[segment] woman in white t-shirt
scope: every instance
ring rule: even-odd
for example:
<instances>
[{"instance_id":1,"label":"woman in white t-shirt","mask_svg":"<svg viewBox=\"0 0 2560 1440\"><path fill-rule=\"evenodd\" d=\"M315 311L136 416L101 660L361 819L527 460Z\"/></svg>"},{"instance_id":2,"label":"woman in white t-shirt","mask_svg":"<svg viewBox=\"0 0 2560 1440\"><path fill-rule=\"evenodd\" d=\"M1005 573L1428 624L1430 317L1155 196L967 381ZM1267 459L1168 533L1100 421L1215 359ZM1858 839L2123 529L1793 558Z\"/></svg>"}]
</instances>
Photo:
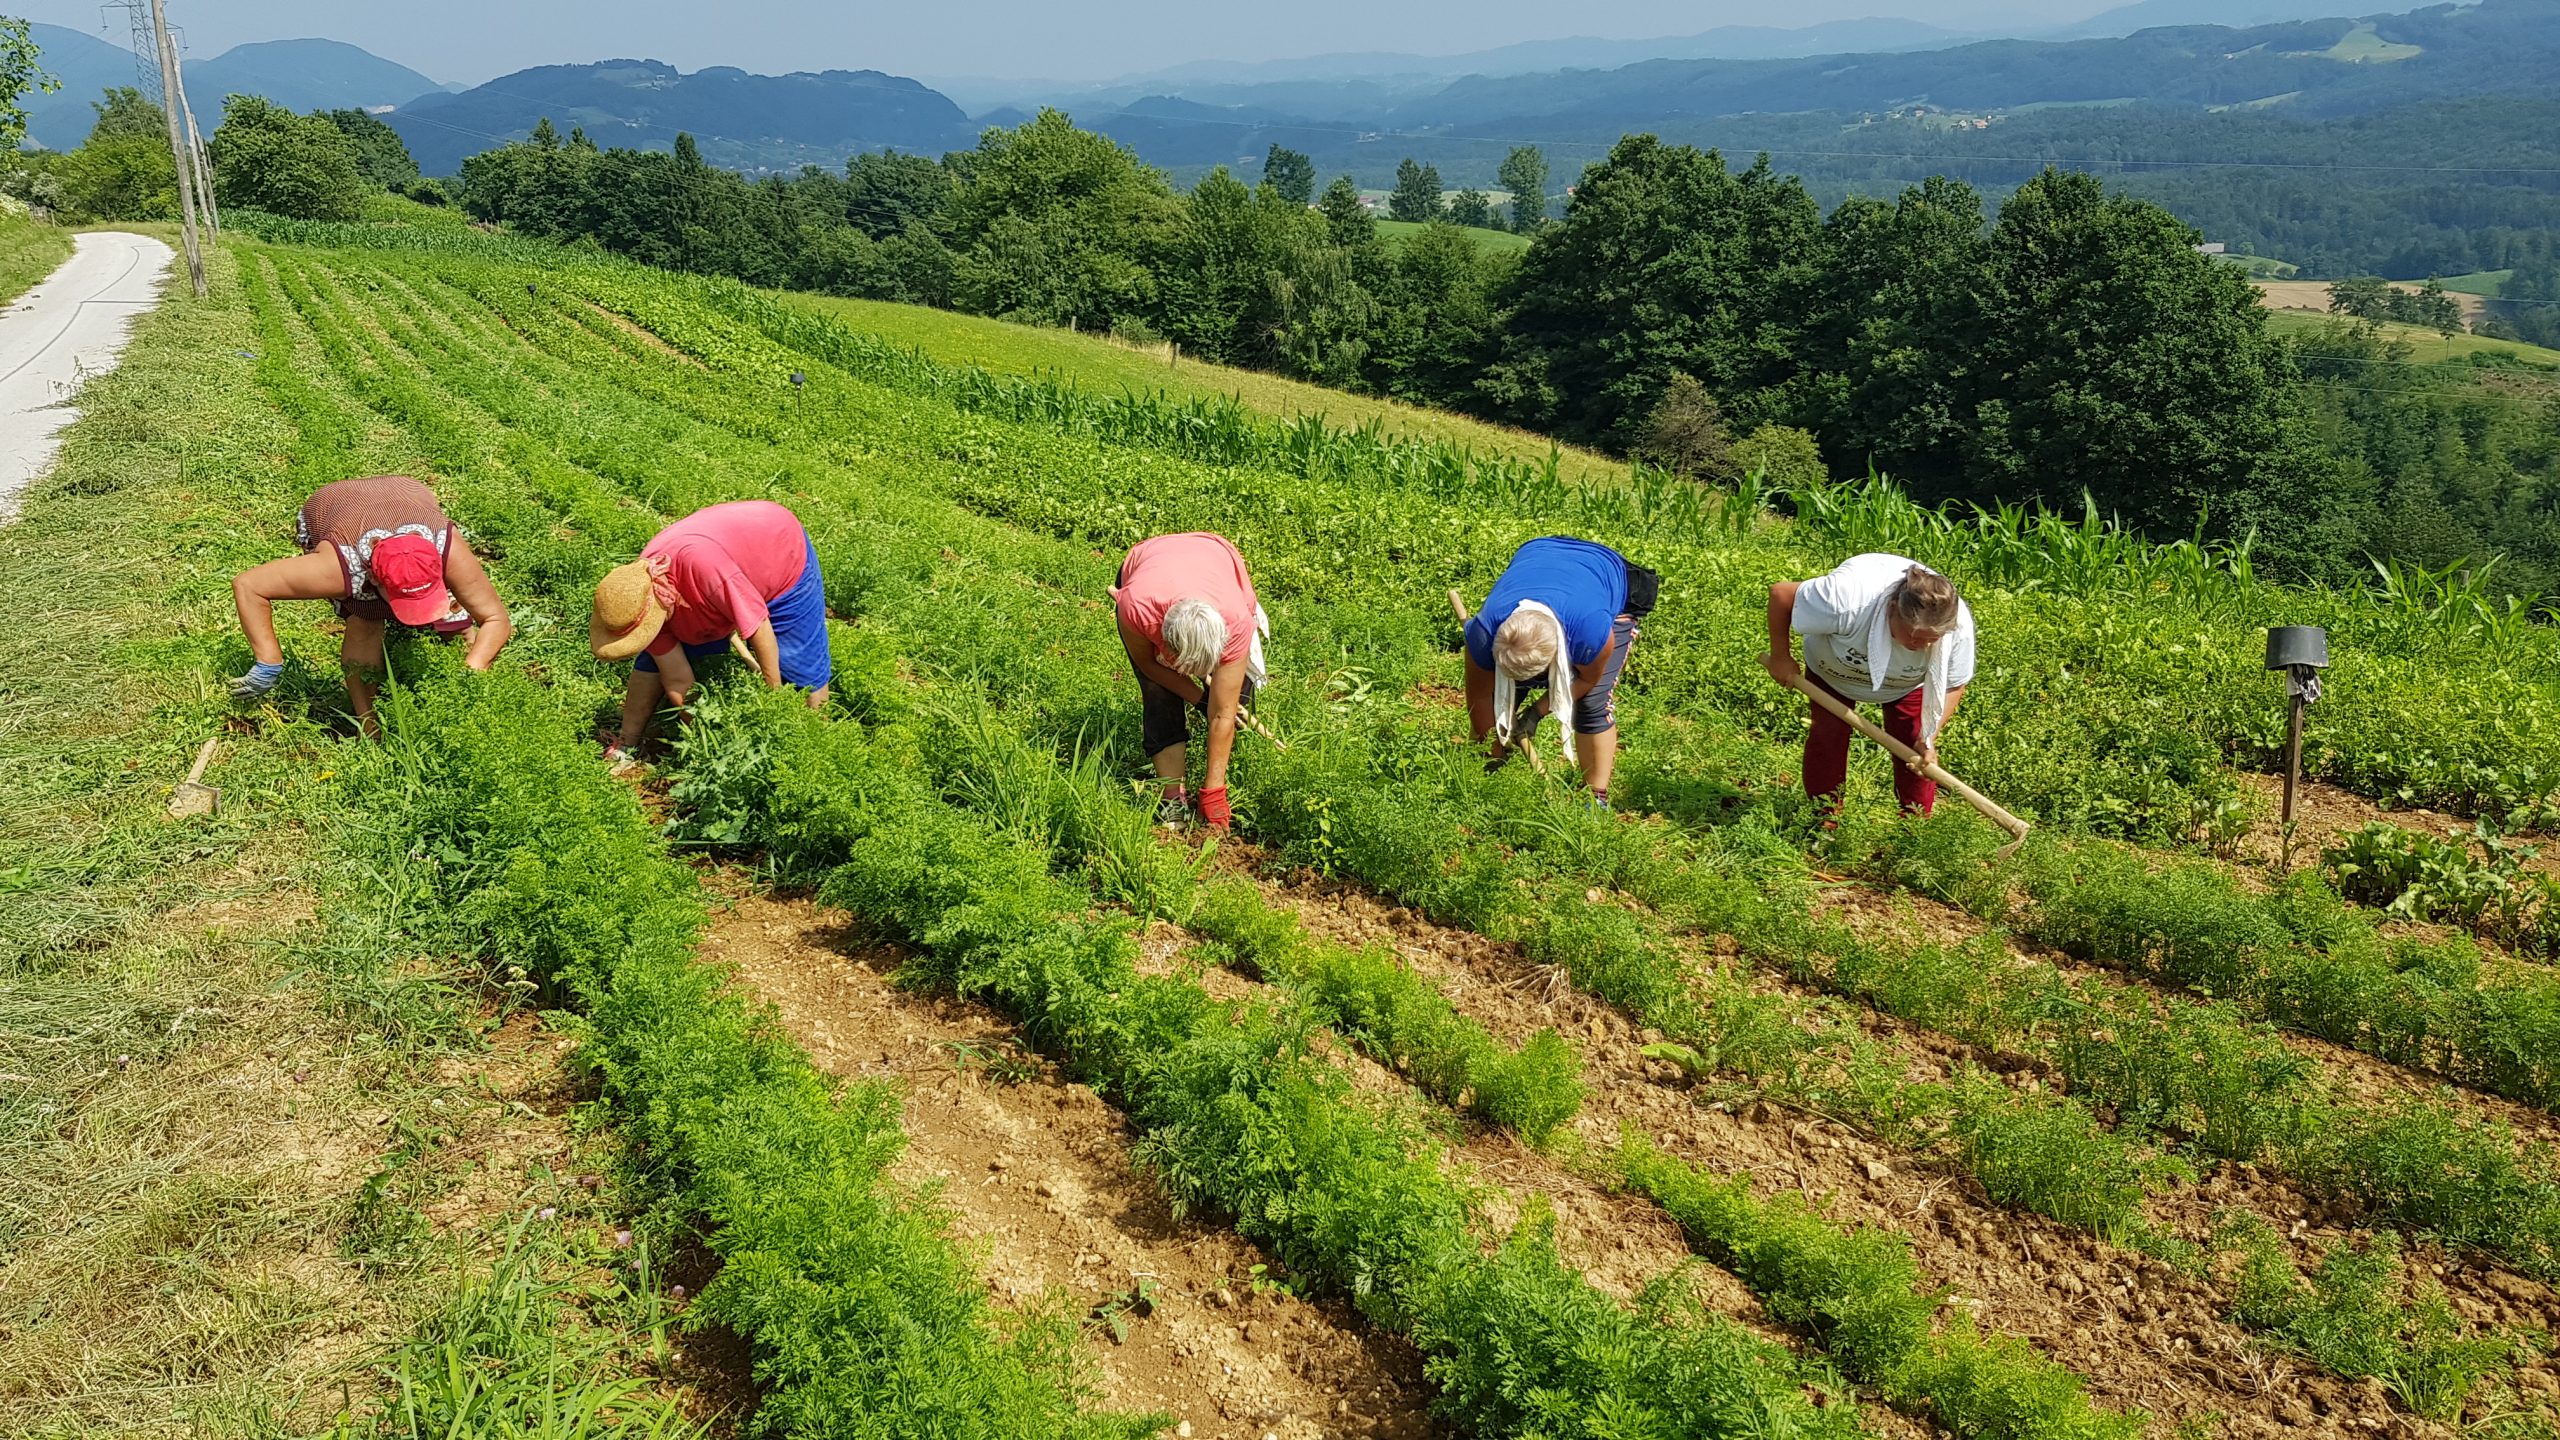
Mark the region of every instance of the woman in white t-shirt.
<instances>
[{"instance_id":1,"label":"woman in white t-shirt","mask_svg":"<svg viewBox=\"0 0 2560 1440\"><path fill-rule=\"evenodd\" d=\"M1845 702L1881 705L1885 731L1935 764L1937 739L1955 714L1974 672L1975 632L1971 613L1948 579L1904 557L1873 552L1853 557L1825 576L1771 586L1768 605L1770 648L1763 665L1780 684L1791 684L1801 674ZM1806 792L1824 812L1836 810L1845 780L1851 729L1844 720L1815 704L1801 768ZM1896 795L1904 811L1928 814L1934 806L1936 783L1897 761L1894 774ZM1799 670L1791 635L1804 636L1804 662Z\"/></svg>"}]
</instances>

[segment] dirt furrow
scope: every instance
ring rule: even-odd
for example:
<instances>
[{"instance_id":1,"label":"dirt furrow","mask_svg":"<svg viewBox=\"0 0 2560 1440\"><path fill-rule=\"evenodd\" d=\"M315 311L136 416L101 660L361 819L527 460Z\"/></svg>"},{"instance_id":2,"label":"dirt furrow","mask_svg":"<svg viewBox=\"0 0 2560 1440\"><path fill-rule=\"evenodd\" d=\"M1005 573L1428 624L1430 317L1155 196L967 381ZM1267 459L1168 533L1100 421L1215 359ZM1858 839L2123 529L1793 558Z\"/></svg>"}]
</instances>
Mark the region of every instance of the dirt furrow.
<instances>
[{"instance_id":1,"label":"dirt furrow","mask_svg":"<svg viewBox=\"0 0 2560 1440\"><path fill-rule=\"evenodd\" d=\"M1346 944L1387 943L1463 1011L1514 1044L1551 1025L1573 1038L1584 1052L1588 1095L1574 1129L1589 1144L1613 1145L1623 1125L1635 1125L1682 1159L1722 1172L1748 1171L1766 1188L1795 1188L1825 1204L1836 1219L1885 1227L1909 1236L1920 1264L1990 1329L2024 1337L2088 1380L2095 1398L2173 1418L2219 1414L2230 1436L2436 1434L2438 1429L2394 1410L2374 1386L2349 1383L2263 1351L2226 1319L2211 1287L2158 1262L2040 1217L1993 1207L1972 1181L1950 1166L1901 1154L1842 1125L1761 1103L1739 1108L1704 1102L1640 1054L1645 1036L1609 1007L1551 979L1513 947L1446 927L1347 887L1277 881L1259 877L1268 899L1297 913L1310 932ZM2236 1181L2232 1189L2187 1187L2171 1202L2178 1219L2200 1221L2216 1204L2265 1203L2282 1189Z\"/></svg>"},{"instance_id":2,"label":"dirt furrow","mask_svg":"<svg viewBox=\"0 0 2560 1440\"><path fill-rule=\"evenodd\" d=\"M901 1085L907 1148L893 1172L910 1183L936 1184L960 1235L980 1242L986 1279L1000 1304L1022 1307L1055 1292L1089 1317L1086 1332L1106 1404L1171 1413L1201 1440L1434 1435L1417 1355L1337 1302L1314 1303L1254 1281L1266 1257L1231 1231L1196 1219L1177 1219L1130 1159L1131 1135L1121 1116L1087 1089L1013 1048L1012 1027L987 1007L893 988L900 952L860 941L842 915L807 902L771 899L724 880L728 906L716 912L700 951L774 1006L787 1030L826 1071L849 1078L892 1078Z\"/></svg>"},{"instance_id":3,"label":"dirt furrow","mask_svg":"<svg viewBox=\"0 0 2560 1440\"><path fill-rule=\"evenodd\" d=\"M2481 1091L2317 1037L2281 1028L2278 1034L2291 1049L2313 1060L2345 1099L2377 1106L2449 1089L2467 1112L2508 1125L2526 1142L2537 1145L2560 1144L2560 1118L2538 1108ZM1817 903L1864 935L1954 946L1978 937L1992 927L1966 911L1907 891L1885 891L1856 881L1825 887ZM2148 994L2156 1000L2197 1000L2195 994L2164 986L2146 976L2087 963L2013 936L2007 937L2010 952L2025 961L2050 967L2074 979L2103 981Z\"/></svg>"}]
</instances>

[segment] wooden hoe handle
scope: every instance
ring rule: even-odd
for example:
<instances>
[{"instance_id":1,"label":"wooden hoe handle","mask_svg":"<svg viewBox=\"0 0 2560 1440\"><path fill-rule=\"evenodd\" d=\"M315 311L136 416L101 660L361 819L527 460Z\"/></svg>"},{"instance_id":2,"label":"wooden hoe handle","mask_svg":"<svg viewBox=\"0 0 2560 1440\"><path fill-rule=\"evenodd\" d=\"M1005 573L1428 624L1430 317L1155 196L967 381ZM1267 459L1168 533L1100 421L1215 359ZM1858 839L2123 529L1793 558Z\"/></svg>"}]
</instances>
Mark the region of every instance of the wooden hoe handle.
<instances>
[{"instance_id":1,"label":"wooden hoe handle","mask_svg":"<svg viewBox=\"0 0 2560 1440\"><path fill-rule=\"evenodd\" d=\"M1800 675L1790 685L1915 771L1962 797L1983 815L2012 835L2012 842L1997 853L2001 859L2015 852L2032 827L1983 795L1938 764L1931 763L1858 713L1855 709Z\"/></svg>"}]
</instances>

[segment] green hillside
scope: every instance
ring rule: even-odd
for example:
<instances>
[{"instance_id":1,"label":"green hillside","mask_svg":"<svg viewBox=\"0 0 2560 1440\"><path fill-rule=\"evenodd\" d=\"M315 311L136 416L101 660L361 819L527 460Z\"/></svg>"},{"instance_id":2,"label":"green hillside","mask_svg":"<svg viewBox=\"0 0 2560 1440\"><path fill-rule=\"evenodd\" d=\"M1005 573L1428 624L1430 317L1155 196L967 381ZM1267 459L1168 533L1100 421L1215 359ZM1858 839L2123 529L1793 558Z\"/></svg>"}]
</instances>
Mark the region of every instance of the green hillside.
<instances>
[{"instance_id":1,"label":"green hillside","mask_svg":"<svg viewBox=\"0 0 2560 1440\"><path fill-rule=\"evenodd\" d=\"M1439 416L1198 374L1092 337L799 297L446 227L300 226L306 244L229 238L212 253L210 297L148 312L0 546L11 693L0 874L10 1286L0 1379L41 1434L165 1427L169 1355L223 1356L221 1410L288 1434L554 1434L652 1440L751 1423L768 1440L863 1434L1151 1440L1247 1406L1372 1434L2136 1440L2192 1413L2414 1435L2494 1412L2500 1440L2549 1440L2560 1366L2513 1298L2560 1279L2560 1176L2542 1134L2560 1096L2560 894L2512 850L2366 821L2388 804L2560 827L2560 635L2448 571L2342 592L2271 584L2236 550L2148 544L2095 516L1935 514L1875 480L1799 489L1783 524L1749 496L1601 466L1559 477L1518 440ZM1858 746L1837 830L1800 789L1807 708L1760 665L1771 586L1890 548L1962 584L1981 640L1943 761L2035 826L2019 848L1947 793L1932 819L1895 817L1885 756ZM775 693L721 656L627 770L599 749L628 677L589 649L597 582L683 515L747 498L787 504L823 577L826 695ZM424 634L392 640L378 735L348 725L339 621L316 600L279 607L275 688L247 694L232 575L292 550L296 505L321 483L383 472L423 476L486 565L515 631L486 674ZM1521 542L1562 531L1604 543L1662 576L1609 715L1616 783L1595 797L1548 741L1506 764L1470 740L1454 591L1481 600ZM1269 670L1234 749L1228 836L1162 811L1109 591L1134 541L1190 529L1230 536L1270 617ZM2325 625L2333 658L2303 756L2321 802L2289 879L2265 811L2286 700L2257 657L2271 622ZM212 736L217 813L172 819L172 782ZM151 564L98 564L102 534Z\"/></svg>"},{"instance_id":2,"label":"green hillside","mask_svg":"<svg viewBox=\"0 0 2560 1440\"><path fill-rule=\"evenodd\" d=\"M2560 350L2460 332L2447 337L2424 327L2388 322L2376 322L2379 334L2408 346L2414 359L2421 361L2500 361L2524 367L2560 370ZM2336 323L2335 317L2298 310L2269 310L2266 317L2270 331L2282 334L2313 333Z\"/></svg>"},{"instance_id":3,"label":"green hillside","mask_svg":"<svg viewBox=\"0 0 2560 1440\"><path fill-rule=\"evenodd\" d=\"M2443 278L2438 282L2448 291L2497 298L2514 272L2509 268Z\"/></svg>"},{"instance_id":4,"label":"green hillside","mask_svg":"<svg viewBox=\"0 0 2560 1440\"><path fill-rule=\"evenodd\" d=\"M1615 480L1625 476L1624 463L1594 452L1556 445L1548 438L1438 410L1348 393L1259 371L1181 360L1171 362L1163 347L1134 347L1103 337L887 302L785 294L781 302L837 319L871 334L918 348L938 361L1016 375L1050 372L1082 388L1198 399L1233 398L1249 408L1282 419L1309 414L1351 430L1375 424L1390 435L1451 443L1481 453L1541 462L1553 452L1569 478Z\"/></svg>"},{"instance_id":5,"label":"green hillside","mask_svg":"<svg viewBox=\"0 0 2560 1440\"><path fill-rule=\"evenodd\" d=\"M1497 252L1526 250L1530 238L1510 231L1465 226L1466 234L1483 250ZM1399 243L1427 228L1425 222L1382 220L1377 222L1378 231L1390 244Z\"/></svg>"}]
</instances>

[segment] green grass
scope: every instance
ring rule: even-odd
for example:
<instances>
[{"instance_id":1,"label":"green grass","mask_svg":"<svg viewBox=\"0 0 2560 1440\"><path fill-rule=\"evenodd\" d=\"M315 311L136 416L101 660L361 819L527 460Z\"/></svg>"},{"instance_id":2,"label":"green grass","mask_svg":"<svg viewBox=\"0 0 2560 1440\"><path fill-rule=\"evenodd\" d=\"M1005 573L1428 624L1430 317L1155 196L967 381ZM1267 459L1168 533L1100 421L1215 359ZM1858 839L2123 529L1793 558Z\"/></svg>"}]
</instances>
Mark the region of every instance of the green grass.
<instances>
[{"instance_id":1,"label":"green grass","mask_svg":"<svg viewBox=\"0 0 2560 1440\"><path fill-rule=\"evenodd\" d=\"M1509 231L1476 227L1465 227L1465 233L1474 240L1480 250L1498 252L1526 250L1530 237ZM1428 227L1424 222L1381 220L1376 223L1380 234L1390 246L1401 245Z\"/></svg>"},{"instance_id":2,"label":"green grass","mask_svg":"<svg viewBox=\"0 0 2560 1440\"><path fill-rule=\"evenodd\" d=\"M2286 279L2296 275L2299 269L2297 265L2272 258L2236 253L2227 253L2217 258L2240 269L2251 278Z\"/></svg>"},{"instance_id":3,"label":"green grass","mask_svg":"<svg viewBox=\"0 0 2560 1440\"><path fill-rule=\"evenodd\" d=\"M2445 290L2457 293L2476 295L2493 299L2501 296L2505 285L2513 274L2512 268L2477 272L2458 276L2441 278L2439 282Z\"/></svg>"},{"instance_id":4,"label":"green grass","mask_svg":"<svg viewBox=\"0 0 2560 1440\"><path fill-rule=\"evenodd\" d=\"M2385 41L2379 37L2373 24L2365 23L2357 26L2327 51L2316 52L2320 57L2351 64L2374 63L2391 63L2413 58L2423 53L2422 47Z\"/></svg>"},{"instance_id":5,"label":"green grass","mask_svg":"<svg viewBox=\"0 0 2560 1440\"><path fill-rule=\"evenodd\" d=\"M2448 338L2424 327L2381 321L2378 328L2386 337L2406 343L2411 349L2411 359L2418 362L2466 361L2476 357L2520 363L2534 368L2560 369L2560 350L2459 332ZM2315 332L2337 322L2338 317L2304 311L2269 310L2267 316L2270 331L2280 335Z\"/></svg>"},{"instance_id":6,"label":"green grass","mask_svg":"<svg viewBox=\"0 0 2560 1440\"><path fill-rule=\"evenodd\" d=\"M72 232L44 221L0 215L0 304L10 303L47 275L72 254Z\"/></svg>"},{"instance_id":7,"label":"green grass","mask_svg":"<svg viewBox=\"0 0 2560 1440\"><path fill-rule=\"evenodd\" d=\"M1158 352L1134 348L1109 338L887 302L786 294L783 301L841 321L851 328L921 350L938 363L975 365L1002 374L1058 373L1080 388L1104 391L1162 392L1176 398L1230 396L1249 408L1281 418L1316 415L1337 426L1355 428L1375 423L1391 435L1456 443L1480 452L1540 461L1557 448L1547 437L1377 397L1356 395L1256 371L1183 360L1169 366ZM1570 479L1614 479L1626 473L1622 463L1593 452L1562 448L1562 472Z\"/></svg>"}]
</instances>

